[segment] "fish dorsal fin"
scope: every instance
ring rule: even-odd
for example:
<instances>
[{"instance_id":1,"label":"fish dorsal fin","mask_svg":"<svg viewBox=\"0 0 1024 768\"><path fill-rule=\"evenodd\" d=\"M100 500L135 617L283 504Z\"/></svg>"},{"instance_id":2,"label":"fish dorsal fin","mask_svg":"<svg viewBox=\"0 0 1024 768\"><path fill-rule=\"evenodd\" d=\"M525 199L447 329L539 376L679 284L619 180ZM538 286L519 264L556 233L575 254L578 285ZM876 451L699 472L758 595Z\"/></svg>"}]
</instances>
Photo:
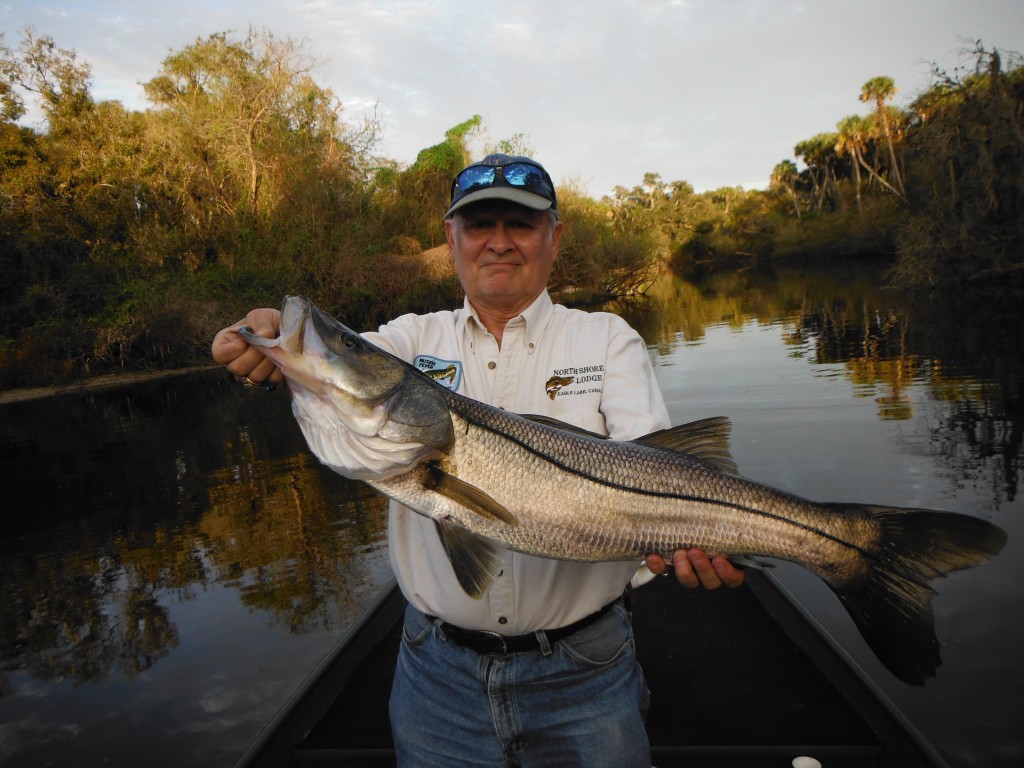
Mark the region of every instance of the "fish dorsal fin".
<instances>
[{"instance_id":1,"label":"fish dorsal fin","mask_svg":"<svg viewBox=\"0 0 1024 768\"><path fill-rule=\"evenodd\" d=\"M635 443L686 454L709 463L729 474L737 474L737 467L729 452L729 442L731 423L727 417L712 417L654 432L634 440Z\"/></svg>"},{"instance_id":2,"label":"fish dorsal fin","mask_svg":"<svg viewBox=\"0 0 1024 768\"><path fill-rule=\"evenodd\" d=\"M482 490L444 471L435 461L427 465L427 478L426 487L452 500L473 512L486 518L499 521L511 525L518 525L518 520L508 509Z\"/></svg>"},{"instance_id":3,"label":"fish dorsal fin","mask_svg":"<svg viewBox=\"0 0 1024 768\"><path fill-rule=\"evenodd\" d=\"M495 543L474 534L454 523L439 521L435 521L437 532L459 584L467 595L475 599L480 599L490 586L500 565L501 560Z\"/></svg>"},{"instance_id":4,"label":"fish dorsal fin","mask_svg":"<svg viewBox=\"0 0 1024 768\"><path fill-rule=\"evenodd\" d=\"M562 421L551 417L533 414L523 414L522 417L534 423L541 424L575 434L602 439L610 439L606 436Z\"/></svg>"}]
</instances>

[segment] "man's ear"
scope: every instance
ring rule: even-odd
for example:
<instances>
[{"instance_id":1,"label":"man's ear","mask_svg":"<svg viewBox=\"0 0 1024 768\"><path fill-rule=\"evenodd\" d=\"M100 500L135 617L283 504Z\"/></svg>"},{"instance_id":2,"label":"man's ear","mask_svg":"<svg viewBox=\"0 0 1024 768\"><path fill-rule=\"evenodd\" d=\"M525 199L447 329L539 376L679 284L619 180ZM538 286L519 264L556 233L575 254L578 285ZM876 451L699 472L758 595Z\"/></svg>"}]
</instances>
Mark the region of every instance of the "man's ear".
<instances>
[{"instance_id":1,"label":"man's ear","mask_svg":"<svg viewBox=\"0 0 1024 768\"><path fill-rule=\"evenodd\" d=\"M557 259L559 251L560 241L564 225L560 219L556 221L552 231L553 249L554 257Z\"/></svg>"},{"instance_id":2,"label":"man's ear","mask_svg":"<svg viewBox=\"0 0 1024 768\"><path fill-rule=\"evenodd\" d=\"M453 256L454 252L453 229L453 218L448 218L444 220L446 236L449 250L449 255Z\"/></svg>"}]
</instances>

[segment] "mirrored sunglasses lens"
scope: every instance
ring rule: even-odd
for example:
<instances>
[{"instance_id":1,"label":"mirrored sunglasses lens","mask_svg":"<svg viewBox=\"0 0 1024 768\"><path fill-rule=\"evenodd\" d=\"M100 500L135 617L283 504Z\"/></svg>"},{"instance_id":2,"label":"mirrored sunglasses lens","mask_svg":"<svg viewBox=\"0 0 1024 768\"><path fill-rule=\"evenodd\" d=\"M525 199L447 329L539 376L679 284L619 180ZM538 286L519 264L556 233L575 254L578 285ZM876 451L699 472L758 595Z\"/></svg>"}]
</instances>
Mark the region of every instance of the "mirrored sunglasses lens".
<instances>
[{"instance_id":1,"label":"mirrored sunglasses lens","mask_svg":"<svg viewBox=\"0 0 1024 768\"><path fill-rule=\"evenodd\" d=\"M458 187L464 192L478 186L488 186L494 182L496 171L494 167L479 166L467 168L457 178Z\"/></svg>"},{"instance_id":2,"label":"mirrored sunglasses lens","mask_svg":"<svg viewBox=\"0 0 1024 768\"><path fill-rule=\"evenodd\" d=\"M513 163L504 167L503 172L504 177L509 184L519 187L535 187L546 188L542 173L537 167L523 163Z\"/></svg>"}]
</instances>

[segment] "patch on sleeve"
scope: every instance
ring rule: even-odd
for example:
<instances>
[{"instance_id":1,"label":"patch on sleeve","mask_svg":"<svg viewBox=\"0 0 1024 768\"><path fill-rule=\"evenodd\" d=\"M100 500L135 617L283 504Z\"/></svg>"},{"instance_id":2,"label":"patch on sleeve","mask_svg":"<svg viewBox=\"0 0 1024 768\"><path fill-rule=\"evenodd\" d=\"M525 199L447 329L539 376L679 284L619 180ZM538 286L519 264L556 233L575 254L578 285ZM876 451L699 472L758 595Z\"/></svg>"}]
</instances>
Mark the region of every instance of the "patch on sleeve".
<instances>
[{"instance_id":1,"label":"patch on sleeve","mask_svg":"<svg viewBox=\"0 0 1024 768\"><path fill-rule=\"evenodd\" d=\"M461 361L444 360L428 355L418 355L413 363L417 369L452 391L456 391L461 383L463 368Z\"/></svg>"}]
</instances>

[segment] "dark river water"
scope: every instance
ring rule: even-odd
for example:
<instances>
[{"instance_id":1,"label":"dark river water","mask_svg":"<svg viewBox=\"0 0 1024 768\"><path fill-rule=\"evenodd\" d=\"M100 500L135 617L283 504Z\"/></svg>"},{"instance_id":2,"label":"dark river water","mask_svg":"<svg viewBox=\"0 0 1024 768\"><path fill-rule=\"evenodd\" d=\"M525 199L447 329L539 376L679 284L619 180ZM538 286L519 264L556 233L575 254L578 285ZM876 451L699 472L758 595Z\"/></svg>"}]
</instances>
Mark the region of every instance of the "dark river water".
<instances>
[{"instance_id":1,"label":"dark river water","mask_svg":"<svg viewBox=\"0 0 1024 768\"><path fill-rule=\"evenodd\" d=\"M0 765L231 766L388 580L384 504L373 492L322 469L308 453L289 410L286 392L245 392L218 369L119 387L0 404ZM845 647L953 767L1024 765L1024 506L1017 490L1024 471L1024 316L1020 294L908 296L878 287L877 275L869 271L788 271L661 279L643 301L611 306L644 334L675 423L722 414L733 421L732 449L742 474L811 498L952 509L994 521L1010 534L1007 546L991 563L940 581L934 614L944 662L936 678L920 689L901 684L876 661L829 590L799 567L782 564L775 571L784 584Z\"/></svg>"}]
</instances>

